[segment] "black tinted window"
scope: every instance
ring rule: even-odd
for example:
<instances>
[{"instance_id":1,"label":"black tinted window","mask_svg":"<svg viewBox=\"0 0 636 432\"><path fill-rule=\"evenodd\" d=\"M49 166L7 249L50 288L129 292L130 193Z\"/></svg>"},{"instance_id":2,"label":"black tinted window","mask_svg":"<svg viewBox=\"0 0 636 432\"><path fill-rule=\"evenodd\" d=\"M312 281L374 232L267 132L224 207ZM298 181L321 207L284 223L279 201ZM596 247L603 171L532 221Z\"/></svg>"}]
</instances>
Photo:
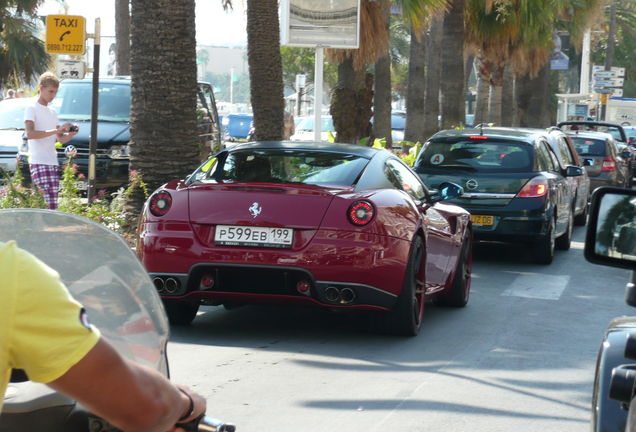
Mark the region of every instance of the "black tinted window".
<instances>
[{"instance_id":1,"label":"black tinted window","mask_svg":"<svg viewBox=\"0 0 636 432\"><path fill-rule=\"evenodd\" d=\"M431 141L426 144L418 160L415 171L432 169L439 170L461 170L485 172L533 172L534 159L531 146L519 143L484 140L466 140L457 142L445 142Z\"/></svg>"},{"instance_id":2,"label":"black tinted window","mask_svg":"<svg viewBox=\"0 0 636 432\"><path fill-rule=\"evenodd\" d=\"M574 136L576 137L571 137L577 152L580 156L600 156L604 157L606 154L606 145L605 140L599 139L593 139Z\"/></svg>"},{"instance_id":3,"label":"black tinted window","mask_svg":"<svg viewBox=\"0 0 636 432\"><path fill-rule=\"evenodd\" d=\"M565 138L559 137L557 140L557 144L559 152L563 161L567 165L575 165L574 158L567 143Z\"/></svg>"}]
</instances>

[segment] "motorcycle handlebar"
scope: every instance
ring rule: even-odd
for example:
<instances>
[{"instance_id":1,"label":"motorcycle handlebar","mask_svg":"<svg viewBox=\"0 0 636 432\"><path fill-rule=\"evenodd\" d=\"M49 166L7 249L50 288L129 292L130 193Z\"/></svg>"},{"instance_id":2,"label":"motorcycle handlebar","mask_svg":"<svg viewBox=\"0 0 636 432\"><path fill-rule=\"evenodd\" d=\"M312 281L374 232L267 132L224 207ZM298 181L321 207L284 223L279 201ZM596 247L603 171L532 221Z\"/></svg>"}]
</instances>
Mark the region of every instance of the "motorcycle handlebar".
<instances>
[{"instance_id":1,"label":"motorcycle handlebar","mask_svg":"<svg viewBox=\"0 0 636 432\"><path fill-rule=\"evenodd\" d=\"M195 419L189 422L185 423L179 423L177 426L189 432L235 432L236 429L234 425L225 423L220 420L202 414L202 415Z\"/></svg>"}]
</instances>

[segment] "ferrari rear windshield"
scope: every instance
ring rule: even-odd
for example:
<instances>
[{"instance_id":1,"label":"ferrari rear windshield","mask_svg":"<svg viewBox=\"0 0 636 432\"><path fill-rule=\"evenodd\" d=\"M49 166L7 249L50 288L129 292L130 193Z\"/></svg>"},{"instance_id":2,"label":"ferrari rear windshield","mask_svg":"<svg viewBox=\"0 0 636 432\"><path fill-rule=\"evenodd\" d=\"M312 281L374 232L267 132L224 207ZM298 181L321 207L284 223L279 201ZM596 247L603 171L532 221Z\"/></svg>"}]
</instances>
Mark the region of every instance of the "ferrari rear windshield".
<instances>
[{"instance_id":1,"label":"ferrari rear windshield","mask_svg":"<svg viewBox=\"0 0 636 432\"><path fill-rule=\"evenodd\" d=\"M253 182L288 183L339 186L347 187L354 186L368 162L369 159L356 155L343 153L300 150L259 150L247 149L243 151L233 151L228 153L226 158L211 168L210 178L218 181L231 182Z\"/></svg>"},{"instance_id":2,"label":"ferrari rear windshield","mask_svg":"<svg viewBox=\"0 0 636 432\"><path fill-rule=\"evenodd\" d=\"M533 147L526 144L518 144L513 142L491 141L486 139L480 140L468 140L451 143L430 141L425 147L416 167L420 168L446 170L456 170L474 172L532 172L534 164Z\"/></svg>"}]
</instances>

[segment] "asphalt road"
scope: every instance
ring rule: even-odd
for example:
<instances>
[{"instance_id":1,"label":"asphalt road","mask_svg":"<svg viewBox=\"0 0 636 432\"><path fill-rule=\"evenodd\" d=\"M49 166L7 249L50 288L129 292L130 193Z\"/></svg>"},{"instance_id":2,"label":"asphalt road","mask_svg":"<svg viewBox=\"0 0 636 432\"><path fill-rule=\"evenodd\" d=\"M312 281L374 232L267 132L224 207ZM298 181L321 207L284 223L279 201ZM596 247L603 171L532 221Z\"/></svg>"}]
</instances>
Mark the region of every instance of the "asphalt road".
<instances>
[{"instance_id":1,"label":"asphalt road","mask_svg":"<svg viewBox=\"0 0 636 432\"><path fill-rule=\"evenodd\" d=\"M208 414L236 424L238 432L306 432L340 430L348 432L405 431L497 431L534 432L541 431L589 431L592 386L596 356L605 327L615 316L636 314L623 300L628 271L588 264L583 257L584 227L576 227L571 250L556 252L552 266L534 265L527 247L483 244L475 245L471 297L467 308L457 309L427 305L422 332L415 338L381 336L366 332L355 317L325 313L317 310L249 306L230 311L212 307L203 308L191 327L173 328L168 351L172 380L189 385L208 398Z\"/></svg>"}]
</instances>

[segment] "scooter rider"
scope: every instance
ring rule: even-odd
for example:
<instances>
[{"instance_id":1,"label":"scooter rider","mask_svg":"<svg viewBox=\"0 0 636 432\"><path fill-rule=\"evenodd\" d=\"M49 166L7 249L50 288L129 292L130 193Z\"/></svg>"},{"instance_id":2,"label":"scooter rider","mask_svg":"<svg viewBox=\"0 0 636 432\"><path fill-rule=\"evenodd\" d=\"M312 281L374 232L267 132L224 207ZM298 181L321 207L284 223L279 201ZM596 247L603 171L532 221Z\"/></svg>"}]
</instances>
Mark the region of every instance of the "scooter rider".
<instances>
[{"instance_id":1,"label":"scooter rider","mask_svg":"<svg viewBox=\"0 0 636 432\"><path fill-rule=\"evenodd\" d=\"M19 248L15 242L0 243L0 394L4 394L12 368L23 369L32 381L45 383L56 391L76 400L93 413L126 432L141 431L161 432L182 430L174 424L193 420L206 411L206 401L188 387L175 385L158 372L120 356L113 346L101 337L99 331L91 325L81 305L73 299L56 272L29 253Z\"/></svg>"}]
</instances>

